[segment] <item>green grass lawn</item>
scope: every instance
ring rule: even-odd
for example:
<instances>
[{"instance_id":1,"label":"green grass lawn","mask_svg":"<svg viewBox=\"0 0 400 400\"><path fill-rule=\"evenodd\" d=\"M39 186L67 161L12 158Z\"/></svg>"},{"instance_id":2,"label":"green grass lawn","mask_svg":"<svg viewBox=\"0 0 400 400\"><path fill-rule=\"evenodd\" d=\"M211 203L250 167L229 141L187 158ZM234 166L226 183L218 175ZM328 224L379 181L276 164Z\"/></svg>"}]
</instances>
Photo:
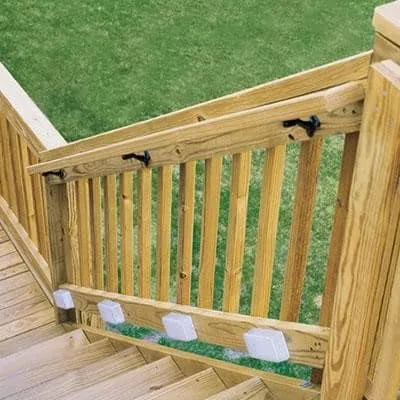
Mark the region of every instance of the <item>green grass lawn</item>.
<instances>
[{"instance_id":1,"label":"green grass lawn","mask_svg":"<svg viewBox=\"0 0 400 400\"><path fill-rule=\"evenodd\" d=\"M303 0L293 0L288 2L251 0L233 1L134 0L90 1L2 0L0 11L0 59L65 137L70 141L151 117L351 55L371 48L373 35L371 21L374 7L385 2L378 0L338 0L334 2ZM311 323L318 322L318 308L314 300L321 292L334 204L343 138L338 136L325 141L318 190L318 196L300 321ZM299 147L294 143L288 149L273 285L270 317L278 318L291 218ZM241 312L248 313L250 305L259 198L258 193L261 178L263 151L256 151L253 158L241 303ZM225 236L229 202L230 161L227 157L224 161L216 283L215 306L218 310L221 306L225 251ZM201 216L202 164L198 163L198 173L194 252L193 302L197 292L196 284ZM272 367L267 364L240 357L237 362L307 378L309 369L286 364ZM228 359L222 349L199 344L181 345L163 338L162 343ZM122 331L136 336L147 335L147 331L123 325ZM176 250L177 213L174 212L172 246ZM177 260L172 252L172 275ZM177 205L177 191L174 195L174 210Z\"/></svg>"}]
</instances>

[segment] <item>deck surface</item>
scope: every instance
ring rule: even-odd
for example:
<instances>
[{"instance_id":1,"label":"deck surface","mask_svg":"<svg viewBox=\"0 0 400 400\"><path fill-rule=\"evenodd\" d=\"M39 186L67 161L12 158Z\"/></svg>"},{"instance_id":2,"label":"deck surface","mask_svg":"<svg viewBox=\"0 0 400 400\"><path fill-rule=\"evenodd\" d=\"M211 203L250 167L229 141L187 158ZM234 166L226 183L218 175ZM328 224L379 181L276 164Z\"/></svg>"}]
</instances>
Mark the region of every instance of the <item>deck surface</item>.
<instances>
[{"instance_id":1,"label":"deck surface","mask_svg":"<svg viewBox=\"0 0 400 400\"><path fill-rule=\"evenodd\" d=\"M55 326L55 321L54 310L30 271L6 233L0 225L0 355L17 340L21 341L28 336L35 336L34 330L38 330L36 336L46 336L46 332L50 332Z\"/></svg>"}]
</instances>

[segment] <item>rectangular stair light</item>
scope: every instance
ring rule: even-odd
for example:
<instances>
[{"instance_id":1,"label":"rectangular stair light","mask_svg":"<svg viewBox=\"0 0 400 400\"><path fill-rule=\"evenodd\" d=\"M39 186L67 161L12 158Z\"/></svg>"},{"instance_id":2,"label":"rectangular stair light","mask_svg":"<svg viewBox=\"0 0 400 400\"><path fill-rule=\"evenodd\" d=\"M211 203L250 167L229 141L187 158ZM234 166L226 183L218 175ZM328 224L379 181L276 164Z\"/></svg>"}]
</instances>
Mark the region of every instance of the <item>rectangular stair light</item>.
<instances>
[{"instance_id":1,"label":"rectangular stair light","mask_svg":"<svg viewBox=\"0 0 400 400\"><path fill-rule=\"evenodd\" d=\"M267 361L276 362L280 362L288 360L290 357L286 341L282 332L277 330L257 328L253 328L244 334L244 340L246 344L249 355L254 358Z\"/></svg>"},{"instance_id":2,"label":"rectangular stair light","mask_svg":"<svg viewBox=\"0 0 400 400\"><path fill-rule=\"evenodd\" d=\"M166 315L162 317L162 321L163 325L168 337L175 340L188 341L197 340L197 335L191 316L183 314L173 312Z\"/></svg>"},{"instance_id":3,"label":"rectangular stair light","mask_svg":"<svg viewBox=\"0 0 400 400\"><path fill-rule=\"evenodd\" d=\"M63 289L59 289L52 293L55 301L56 306L61 309L67 310L75 308L73 300L71 293L67 290Z\"/></svg>"},{"instance_id":4,"label":"rectangular stair light","mask_svg":"<svg viewBox=\"0 0 400 400\"><path fill-rule=\"evenodd\" d=\"M103 321L108 323L115 324L124 323L125 319L121 306L119 303L108 300L104 300L99 302L97 306Z\"/></svg>"}]
</instances>

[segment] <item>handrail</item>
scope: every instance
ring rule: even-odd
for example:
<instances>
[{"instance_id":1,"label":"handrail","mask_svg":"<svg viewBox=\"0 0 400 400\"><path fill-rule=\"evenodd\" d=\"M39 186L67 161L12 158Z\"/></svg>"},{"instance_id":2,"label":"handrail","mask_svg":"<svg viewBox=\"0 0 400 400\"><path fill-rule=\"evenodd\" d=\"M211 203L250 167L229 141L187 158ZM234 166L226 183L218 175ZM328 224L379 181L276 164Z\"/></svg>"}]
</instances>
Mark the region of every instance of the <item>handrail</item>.
<instances>
[{"instance_id":1,"label":"handrail","mask_svg":"<svg viewBox=\"0 0 400 400\"><path fill-rule=\"evenodd\" d=\"M281 122L297 118L306 118L311 115L318 115L323 123L319 134L324 135L339 131L349 133L357 131L360 126L360 114L355 108L349 107L348 114L335 115L336 110L356 104L363 99L365 94L364 81L358 81L295 98L205 121L159 132L146 136L130 139L100 148L58 158L54 160L43 162L28 168L29 174L42 173L63 169L60 181L66 182L81 177L98 176L120 171L137 169L142 164L134 159L125 159L124 155L130 153L151 152L151 167L180 163L225 154L244 151L259 147L270 147L289 142L292 131L285 127ZM310 139L305 134L303 140Z\"/></svg>"}]
</instances>

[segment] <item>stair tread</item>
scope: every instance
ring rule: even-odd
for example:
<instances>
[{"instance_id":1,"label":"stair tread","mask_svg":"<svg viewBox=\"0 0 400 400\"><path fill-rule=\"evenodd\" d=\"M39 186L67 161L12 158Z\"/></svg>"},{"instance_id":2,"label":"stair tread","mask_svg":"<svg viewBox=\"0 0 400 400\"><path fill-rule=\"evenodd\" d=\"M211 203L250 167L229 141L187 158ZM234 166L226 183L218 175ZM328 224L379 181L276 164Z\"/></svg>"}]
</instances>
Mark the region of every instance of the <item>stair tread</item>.
<instances>
[{"instance_id":1,"label":"stair tread","mask_svg":"<svg viewBox=\"0 0 400 400\"><path fill-rule=\"evenodd\" d=\"M30 347L37 344L64 334L66 332L62 326L51 323L46 325L11 338L0 342L0 359L9 355L16 352L21 351Z\"/></svg>"},{"instance_id":2,"label":"stair tread","mask_svg":"<svg viewBox=\"0 0 400 400\"><path fill-rule=\"evenodd\" d=\"M167 400L174 400L178 398L182 400L203 400L226 389L225 386L212 368L209 368L205 370L181 380L166 387L147 394L140 397L136 400L154 400L158 399Z\"/></svg>"},{"instance_id":3,"label":"stair tread","mask_svg":"<svg viewBox=\"0 0 400 400\"><path fill-rule=\"evenodd\" d=\"M130 400L162 387L166 386L183 378L184 376L170 356L168 356L159 360L123 374L117 376L87 388L83 390L77 391L69 395L62 397L62 399L75 400L88 400L92 399L97 400Z\"/></svg>"},{"instance_id":4,"label":"stair tread","mask_svg":"<svg viewBox=\"0 0 400 400\"><path fill-rule=\"evenodd\" d=\"M16 320L24 318L28 316L37 312L45 310L50 308L50 305L47 299L43 296L38 295L16 305L14 305L0 311L0 327L10 323Z\"/></svg>"},{"instance_id":5,"label":"stair tread","mask_svg":"<svg viewBox=\"0 0 400 400\"><path fill-rule=\"evenodd\" d=\"M29 368L34 368L47 363L61 354L66 354L73 349L88 344L89 342L85 334L80 328L52 339L37 344L31 347L9 355L0 359L0 379L3 379L8 376L21 372L29 366Z\"/></svg>"},{"instance_id":6,"label":"stair tread","mask_svg":"<svg viewBox=\"0 0 400 400\"><path fill-rule=\"evenodd\" d=\"M0 381L1 390L0 399L22 391L41 383L57 377L70 371L83 367L110 355L115 354L115 350L111 343L107 338L83 347L79 347L70 350L66 353L60 353L54 358L47 363L31 368L30 366L19 373L14 374Z\"/></svg>"},{"instance_id":7,"label":"stair tread","mask_svg":"<svg viewBox=\"0 0 400 400\"><path fill-rule=\"evenodd\" d=\"M0 256L0 270L2 270L10 267L23 262L23 260L20 255L15 249L13 252Z\"/></svg>"},{"instance_id":8,"label":"stair tread","mask_svg":"<svg viewBox=\"0 0 400 400\"><path fill-rule=\"evenodd\" d=\"M16 395L8 397L8 400L15 400L23 398L25 400L34 400L38 399L45 400L51 400L83 389L126 372L133 369L138 368L146 364L145 360L141 354L134 346L121 352L107 357L86 366L67 373L64 375L42 383Z\"/></svg>"},{"instance_id":9,"label":"stair tread","mask_svg":"<svg viewBox=\"0 0 400 400\"><path fill-rule=\"evenodd\" d=\"M34 282L34 279L30 271L28 271L20 274L0 281L0 294L6 293L13 289L27 285L30 283Z\"/></svg>"},{"instance_id":10,"label":"stair tread","mask_svg":"<svg viewBox=\"0 0 400 400\"><path fill-rule=\"evenodd\" d=\"M28 269L25 263L18 263L18 264L10 266L0 269L0 280L8 279L9 278L28 271Z\"/></svg>"},{"instance_id":11,"label":"stair tread","mask_svg":"<svg viewBox=\"0 0 400 400\"><path fill-rule=\"evenodd\" d=\"M268 399L267 395L270 393L268 389L265 385L261 379L256 377L245 381L213 396L208 398L207 400L263 400Z\"/></svg>"},{"instance_id":12,"label":"stair tread","mask_svg":"<svg viewBox=\"0 0 400 400\"><path fill-rule=\"evenodd\" d=\"M24 287L15 288L7 292L0 295L0 311L11 306L15 305L39 295L44 295L38 284L34 280L27 285L23 286Z\"/></svg>"}]
</instances>

